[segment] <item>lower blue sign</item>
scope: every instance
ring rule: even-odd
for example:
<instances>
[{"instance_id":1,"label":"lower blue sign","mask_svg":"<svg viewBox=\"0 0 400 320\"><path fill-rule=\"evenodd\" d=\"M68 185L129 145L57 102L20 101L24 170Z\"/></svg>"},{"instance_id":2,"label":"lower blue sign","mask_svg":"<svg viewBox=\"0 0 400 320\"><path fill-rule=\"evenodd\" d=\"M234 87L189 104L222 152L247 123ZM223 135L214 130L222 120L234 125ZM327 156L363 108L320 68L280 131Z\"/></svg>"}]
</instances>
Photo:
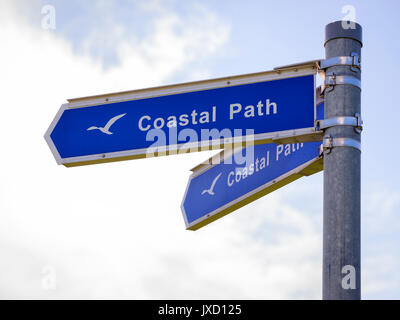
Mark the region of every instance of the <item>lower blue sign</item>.
<instances>
[{"instance_id":1,"label":"lower blue sign","mask_svg":"<svg viewBox=\"0 0 400 320\"><path fill-rule=\"evenodd\" d=\"M322 160L319 153L320 141L310 143L302 143L281 145L271 144L249 147L237 152L226 158L224 163L217 164L199 173L194 172L190 179L182 205L183 212L187 229L195 230L281 187L305 175L313 174L322 170ZM254 156L242 156L243 150L250 155L254 150ZM236 163L238 158L245 160L240 164Z\"/></svg>"},{"instance_id":2,"label":"lower blue sign","mask_svg":"<svg viewBox=\"0 0 400 320\"><path fill-rule=\"evenodd\" d=\"M320 152L321 142L311 142L307 143L283 144L269 144L250 146L225 156L219 164L208 164L196 167L189 181L183 201L181 206L187 229L196 230L249 203L303 176L309 175L323 170L323 162ZM323 119L323 103L317 107L317 119Z\"/></svg>"}]
</instances>

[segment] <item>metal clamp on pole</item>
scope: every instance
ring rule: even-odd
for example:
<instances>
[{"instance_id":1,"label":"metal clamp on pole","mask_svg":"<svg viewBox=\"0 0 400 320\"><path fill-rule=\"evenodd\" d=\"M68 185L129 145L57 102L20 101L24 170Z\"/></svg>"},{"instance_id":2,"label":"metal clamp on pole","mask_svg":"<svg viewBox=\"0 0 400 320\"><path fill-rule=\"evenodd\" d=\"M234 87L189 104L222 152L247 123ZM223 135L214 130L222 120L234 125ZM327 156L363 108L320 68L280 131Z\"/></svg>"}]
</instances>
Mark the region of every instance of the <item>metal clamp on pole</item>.
<instances>
[{"instance_id":1,"label":"metal clamp on pole","mask_svg":"<svg viewBox=\"0 0 400 320\"><path fill-rule=\"evenodd\" d=\"M324 85L321 86L321 94L323 94L325 90L326 92L333 90L334 86L339 85L351 85L356 87L360 89L361 91L361 80L353 76L345 75L337 75L334 73L327 73L326 76Z\"/></svg>"},{"instance_id":2,"label":"metal clamp on pole","mask_svg":"<svg viewBox=\"0 0 400 320\"><path fill-rule=\"evenodd\" d=\"M333 138L329 135L324 137L322 146L325 153L330 153L332 148L337 147L349 147L354 148L360 151L361 153L361 143L358 141L354 139L348 138Z\"/></svg>"},{"instance_id":3,"label":"metal clamp on pole","mask_svg":"<svg viewBox=\"0 0 400 320\"><path fill-rule=\"evenodd\" d=\"M354 117L344 116L340 116L317 121L317 128L320 130L336 126L353 126L355 131L360 134L363 128L363 126L362 128L363 122L359 113L356 113Z\"/></svg>"},{"instance_id":4,"label":"metal clamp on pole","mask_svg":"<svg viewBox=\"0 0 400 320\"><path fill-rule=\"evenodd\" d=\"M350 66L351 70L355 72L357 72L361 71L361 61L360 57L357 53L353 52L352 51L351 56L342 56L334 57L323 60L320 61L319 66L320 69L326 69L330 67L337 66L347 65Z\"/></svg>"}]
</instances>

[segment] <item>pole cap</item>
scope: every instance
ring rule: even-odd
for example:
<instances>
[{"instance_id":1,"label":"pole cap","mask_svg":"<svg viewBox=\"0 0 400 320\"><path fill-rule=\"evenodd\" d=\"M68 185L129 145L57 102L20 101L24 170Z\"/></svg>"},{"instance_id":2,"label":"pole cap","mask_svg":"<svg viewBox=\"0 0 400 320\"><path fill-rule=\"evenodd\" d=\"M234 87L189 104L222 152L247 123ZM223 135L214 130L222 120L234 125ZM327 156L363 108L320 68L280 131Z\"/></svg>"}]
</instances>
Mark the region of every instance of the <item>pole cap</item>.
<instances>
[{"instance_id":1,"label":"pole cap","mask_svg":"<svg viewBox=\"0 0 400 320\"><path fill-rule=\"evenodd\" d=\"M339 20L328 24L325 28L325 38L324 47L327 42L333 39L342 38L347 38L352 39L358 41L362 45L362 26L355 22L343 20Z\"/></svg>"}]
</instances>

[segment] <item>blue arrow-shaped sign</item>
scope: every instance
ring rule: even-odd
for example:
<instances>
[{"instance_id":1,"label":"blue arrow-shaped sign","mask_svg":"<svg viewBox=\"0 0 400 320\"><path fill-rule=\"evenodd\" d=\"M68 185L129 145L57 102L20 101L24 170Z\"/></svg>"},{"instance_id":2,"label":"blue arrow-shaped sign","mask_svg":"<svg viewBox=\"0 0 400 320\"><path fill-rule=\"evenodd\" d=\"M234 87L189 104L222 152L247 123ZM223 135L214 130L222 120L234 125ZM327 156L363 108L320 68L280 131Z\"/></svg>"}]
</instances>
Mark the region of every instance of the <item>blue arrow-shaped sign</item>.
<instances>
[{"instance_id":1,"label":"blue arrow-shaped sign","mask_svg":"<svg viewBox=\"0 0 400 320\"><path fill-rule=\"evenodd\" d=\"M187 229L196 230L249 203L303 176L318 172L323 169L322 157L320 155L320 148L321 142L311 142L307 143L283 144L278 145L273 143L269 144L251 146L224 156L222 163L201 165L195 168L190 178L181 207ZM323 104L319 104L318 109L318 119L323 119Z\"/></svg>"},{"instance_id":2,"label":"blue arrow-shaped sign","mask_svg":"<svg viewBox=\"0 0 400 320\"><path fill-rule=\"evenodd\" d=\"M187 152L223 146L250 135L257 143L271 142L274 137L297 136L315 133L315 68L308 66L299 69L266 72L141 90L115 94L69 100L69 103L62 106L46 133L45 137L58 163L68 166L72 166L144 157L162 154Z\"/></svg>"}]
</instances>

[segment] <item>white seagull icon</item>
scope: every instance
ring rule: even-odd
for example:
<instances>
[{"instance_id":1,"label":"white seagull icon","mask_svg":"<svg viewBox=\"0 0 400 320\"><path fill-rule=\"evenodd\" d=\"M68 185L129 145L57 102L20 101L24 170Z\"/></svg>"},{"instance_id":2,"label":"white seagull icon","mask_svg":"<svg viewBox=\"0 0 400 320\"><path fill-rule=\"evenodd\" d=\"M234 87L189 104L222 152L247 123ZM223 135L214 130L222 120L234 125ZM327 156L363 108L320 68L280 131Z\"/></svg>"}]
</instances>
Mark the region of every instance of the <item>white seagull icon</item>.
<instances>
[{"instance_id":1,"label":"white seagull icon","mask_svg":"<svg viewBox=\"0 0 400 320\"><path fill-rule=\"evenodd\" d=\"M203 195L203 194L207 193L211 195L214 195L215 194L213 190L217 181L221 175L223 173L220 173L213 181L210 188L208 189L203 190L201 194Z\"/></svg>"},{"instance_id":2,"label":"white seagull icon","mask_svg":"<svg viewBox=\"0 0 400 320\"><path fill-rule=\"evenodd\" d=\"M110 119L104 127L100 127L92 126L86 129L88 130L86 131L98 129L99 130L103 133L110 135L113 134L113 133L109 131L110 127L119 119L126 115L126 113L124 113L116 116Z\"/></svg>"}]
</instances>

